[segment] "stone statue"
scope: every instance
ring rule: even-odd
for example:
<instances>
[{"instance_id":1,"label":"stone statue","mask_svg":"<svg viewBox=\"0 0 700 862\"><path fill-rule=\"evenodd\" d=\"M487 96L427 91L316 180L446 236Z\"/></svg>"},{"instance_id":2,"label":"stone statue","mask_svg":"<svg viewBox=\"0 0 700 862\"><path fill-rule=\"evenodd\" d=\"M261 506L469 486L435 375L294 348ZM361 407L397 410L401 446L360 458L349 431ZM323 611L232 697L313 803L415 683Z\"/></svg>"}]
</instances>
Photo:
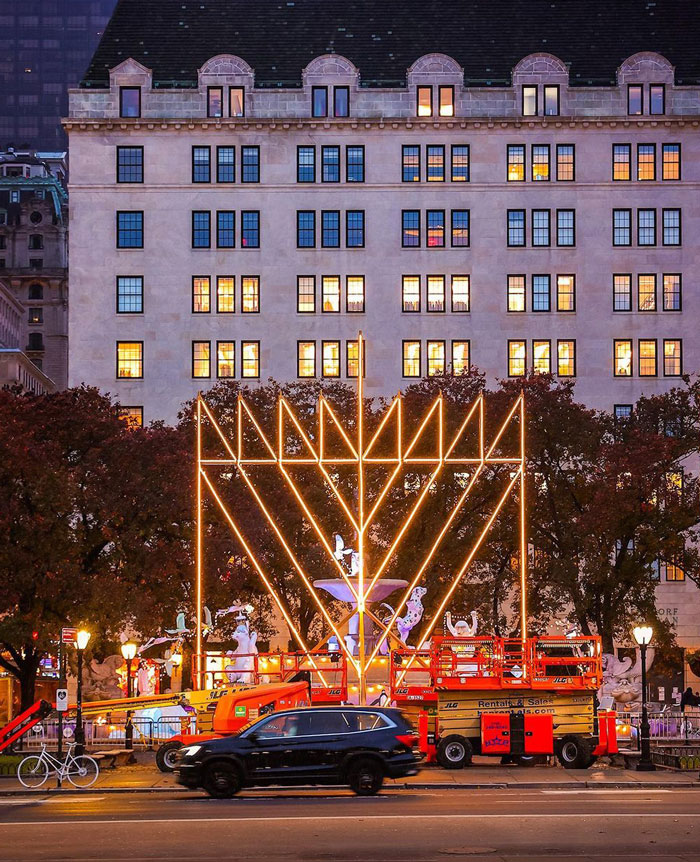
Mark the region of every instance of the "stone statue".
<instances>
[{"instance_id":1,"label":"stone statue","mask_svg":"<svg viewBox=\"0 0 700 862\"><path fill-rule=\"evenodd\" d=\"M612 697L616 707L635 710L640 708L642 699L641 674L641 653L637 651L635 658L629 657L618 659L616 655L607 653L602 655L603 675L603 683L598 692L598 700ZM647 670L651 667L654 657L654 649L647 649Z\"/></svg>"}]
</instances>

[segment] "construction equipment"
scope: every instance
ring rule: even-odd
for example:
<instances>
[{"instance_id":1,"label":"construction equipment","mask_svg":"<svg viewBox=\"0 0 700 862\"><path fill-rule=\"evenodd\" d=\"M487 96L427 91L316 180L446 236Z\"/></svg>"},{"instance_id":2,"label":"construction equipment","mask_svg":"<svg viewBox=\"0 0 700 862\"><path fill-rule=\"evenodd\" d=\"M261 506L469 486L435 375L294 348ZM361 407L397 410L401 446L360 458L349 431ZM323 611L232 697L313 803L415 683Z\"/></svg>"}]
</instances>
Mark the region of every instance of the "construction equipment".
<instances>
[{"instance_id":1,"label":"construction equipment","mask_svg":"<svg viewBox=\"0 0 700 862\"><path fill-rule=\"evenodd\" d=\"M24 735L52 712L54 707L45 700L38 700L33 705L10 721L4 728L0 729L0 752L1 752Z\"/></svg>"}]
</instances>

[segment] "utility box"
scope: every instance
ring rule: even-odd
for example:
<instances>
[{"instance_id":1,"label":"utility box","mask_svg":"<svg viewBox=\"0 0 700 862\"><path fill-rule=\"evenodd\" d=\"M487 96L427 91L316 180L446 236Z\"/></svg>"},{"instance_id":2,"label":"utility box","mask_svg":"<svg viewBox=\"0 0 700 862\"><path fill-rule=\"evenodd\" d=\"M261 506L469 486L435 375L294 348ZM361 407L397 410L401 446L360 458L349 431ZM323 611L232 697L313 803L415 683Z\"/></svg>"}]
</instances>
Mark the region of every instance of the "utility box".
<instances>
[{"instance_id":1,"label":"utility box","mask_svg":"<svg viewBox=\"0 0 700 862\"><path fill-rule=\"evenodd\" d=\"M546 754L553 754L554 748L554 739L553 718L552 714L524 714L524 751L525 755Z\"/></svg>"}]
</instances>

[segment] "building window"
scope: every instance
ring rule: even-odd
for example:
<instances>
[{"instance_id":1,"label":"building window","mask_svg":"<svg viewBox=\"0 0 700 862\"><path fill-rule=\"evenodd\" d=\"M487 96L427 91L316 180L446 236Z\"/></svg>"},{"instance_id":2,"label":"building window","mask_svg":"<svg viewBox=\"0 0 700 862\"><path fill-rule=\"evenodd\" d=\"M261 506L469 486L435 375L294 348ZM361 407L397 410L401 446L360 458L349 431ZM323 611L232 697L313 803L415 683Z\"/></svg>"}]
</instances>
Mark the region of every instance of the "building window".
<instances>
[{"instance_id":1,"label":"building window","mask_svg":"<svg viewBox=\"0 0 700 862\"><path fill-rule=\"evenodd\" d=\"M631 275L627 274L615 274L613 277L613 311L632 311L632 282Z\"/></svg>"},{"instance_id":2,"label":"building window","mask_svg":"<svg viewBox=\"0 0 700 862\"><path fill-rule=\"evenodd\" d=\"M665 85L661 84L651 84L649 90L649 113L652 115L663 115L665 112Z\"/></svg>"},{"instance_id":3,"label":"building window","mask_svg":"<svg viewBox=\"0 0 700 862\"><path fill-rule=\"evenodd\" d=\"M315 156L316 150L314 146L297 146L297 183L315 183Z\"/></svg>"},{"instance_id":4,"label":"building window","mask_svg":"<svg viewBox=\"0 0 700 862\"><path fill-rule=\"evenodd\" d=\"M223 87L207 87L207 116L213 118L221 118L223 115Z\"/></svg>"},{"instance_id":5,"label":"building window","mask_svg":"<svg viewBox=\"0 0 700 862\"><path fill-rule=\"evenodd\" d=\"M28 238L28 248L31 250L42 250L44 246L43 236L39 234L30 234Z\"/></svg>"},{"instance_id":6,"label":"building window","mask_svg":"<svg viewBox=\"0 0 700 862\"><path fill-rule=\"evenodd\" d=\"M429 145L427 148L427 182L445 181L445 147L442 145Z\"/></svg>"},{"instance_id":7,"label":"building window","mask_svg":"<svg viewBox=\"0 0 700 862\"><path fill-rule=\"evenodd\" d=\"M43 269L43 259L31 258L29 260L30 268L35 269Z\"/></svg>"},{"instance_id":8,"label":"building window","mask_svg":"<svg viewBox=\"0 0 700 862\"><path fill-rule=\"evenodd\" d=\"M28 336L28 342L27 349L30 351L43 351L44 349L43 336L41 332L31 332Z\"/></svg>"},{"instance_id":9,"label":"building window","mask_svg":"<svg viewBox=\"0 0 700 862\"><path fill-rule=\"evenodd\" d=\"M349 313L362 313L365 309L365 283L364 276L349 276L346 277L346 311Z\"/></svg>"},{"instance_id":10,"label":"building window","mask_svg":"<svg viewBox=\"0 0 700 862\"><path fill-rule=\"evenodd\" d=\"M420 210L404 210L402 213L402 247L420 247Z\"/></svg>"},{"instance_id":11,"label":"building window","mask_svg":"<svg viewBox=\"0 0 700 862\"><path fill-rule=\"evenodd\" d=\"M217 211L217 228L216 243L218 248L235 248L235 212L231 211ZM207 236L206 246L201 246L193 242L194 247L208 247L209 241Z\"/></svg>"},{"instance_id":12,"label":"building window","mask_svg":"<svg viewBox=\"0 0 700 862\"><path fill-rule=\"evenodd\" d=\"M556 290L557 288L557 312L571 312L575 311L575 275L557 275Z\"/></svg>"},{"instance_id":13,"label":"building window","mask_svg":"<svg viewBox=\"0 0 700 862\"><path fill-rule=\"evenodd\" d=\"M235 377L235 342L231 341L217 341L217 378L231 378Z\"/></svg>"},{"instance_id":14,"label":"building window","mask_svg":"<svg viewBox=\"0 0 700 862\"><path fill-rule=\"evenodd\" d=\"M533 312L548 312L551 310L550 287L550 275L532 275L532 308Z\"/></svg>"},{"instance_id":15,"label":"building window","mask_svg":"<svg viewBox=\"0 0 700 862\"><path fill-rule=\"evenodd\" d=\"M232 118L239 118L245 116L245 91L244 87L232 87L229 88L229 116Z\"/></svg>"},{"instance_id":16,"label":"building window","mask_svg":"<svg viewBox=\"0 0 700 862\"><path fill-rule=\"evenodd\" d=\"M357 378L359 374L359 346L357 340L351 340L346 342L346 376L350 378ZM364 361L365 367L363 370L363 376L365 376L366 368L366 361ZM367 352L363 348L363 354ZM367 358L363 355L363 360Z\"/></svg>"},{"instance_id":17,"label":"building window","mask_svg":"<svg viewBox=\"0 0 700 862\"><path fill-rule=\"evenodd\" d=\"M349 117L349 86L336 86L334 89L334 109L333 113L334 117Z\"/></svg>"},{"instance_id":18,"label":"building window","mask_svg":"<svg viewBox=\"0 0 700 862\"><path fill-rule=\"evenodd\" d=\"M209 378L211 375L211 343L208 341L192 341L192 378Z\"/></svg>"},{"instance_id":19,"label":"building window","mask_svg":"<svg viewBox=\"0 0 700 862\"><path fill-rule=\"evenodd\" d=\"M627 209L615 209L613 212L613 246L631 246L631 210Z\"/></svg>"},{"instance_id":20,"label":"building window","mask_svg":"<svg viewBox=\"0 0 700 862\"><path fill-rule=\"evenodd\" d=\"M641 312L656 311L656 274L640 274L637 276L638 286L638 310Z\"/></svg>"},{"instance_id":21,"label":"building window","mask_svg":"<svg viewBox=\"0 0 700 862\"><path fill-rule=\"evenodd\" d=\"M525 180L525 145L508 145L507 150L507 181L512 182L519 182Z\"/></svg>"},{"instance_id":22,"label":"building window","mask_svg":"<svg viewBox=\"0 0 700 862\"><path fill-rule=\"evenodd\" d=\"M508 377L521 377L526 375L526 342L523 340L508 340Z\"/></svg>"},{"instance_id":23,"label":"building window","mask_svg":"<svg viewBox=\"0 0 700 862\"><path fill-rule=\"evenodd\" d=\"M507 308L509 312L526 312L526 280L524 275L509 275L507 283Z\"/></svg>"},{"instance_id":24,"label":"building window","mask_svg":"<svg viewBox=\"0 0 700 862\"><path fill-rule=\"evenodd\" d=\"M260 213L257 211L243 211L241 214L241 227L242 231L241 240L241 248L260 248Z\"/></svg>"},{"instance_id":25,"label":"building window","mask_svg":"<svg viewBox=\"0 0 700 862\"><path fill-rule=\"evenodd\" d=\"M682 306L681 299L681 274L663 274L663 311L680 311Z\"/></svg>"},{"instance_id":26,"label":"building window","mask_svg":"<svg viewBox=\"0 0 700 862\"><path fill-rule=\"evenodd\" d=\"M328 114L328 91L326 86L317 86L312 88L312 117L326 117Z\"/></svg>"},{"instance_id":27,"label":"building window","mask_svg":"<svg viewBox=\"0 0 700 862\"><path fill-rule=\"evenodd\" d=\"M118 418L123 421L126 425L130 429L143 427L143 406L129 406L119 405L118 410Z\"/></svg>"},{"instance_id":28,"label":"building window","mask_svg":"<svg viewBox=\"0 0 700 862\"><path fill-rule=\"evenodd\" d=\"M359 248L364 247L365 241L365 227L364 223L365 219L365 215L364 211L356 211L348 210L346 213L346 248Z\"/></svg>"},{"instance_id":29,"label":"building window","mask_svg":"<svg viewBox=\"0 0 700 862\"><path fill-rule=\"evenodd\" d=\"M532 245L536 247L539 246L550 246L550 210L532 210Z\"/></svg>"},{"instance_id":30,"label":"building window","mask_svg":"<svg viewBox=\"0 0 700 862\"><path fill-rule=\"evenodd\" d=\"M680 144L663 144L662 149L662 180L666 181L671 180L680 180L681 176L680 165Z\"/></svg>"},{"instance_id":31,"label":"building window","mask_svg":"<svg viewBox=\"0 0 700 862\"><path fill-rule=\"evenodd\" d=\"M125 342L117 341L116 346L117 370L117 378L124 378L141 379L143 376L143 342Z\"/></svg>"},{"instance_id":32,"label":"building window","mask_svg":"<svg viewBox=\"0 0 700 862\"><path fill-rule=\"evenodd\" d=\"M663 343L664 357L664 376L672 376L677 377L682 375L682 343L680 339L665 339Z\"/></svg>"},{"instance_id":33,"label":"building window","mask_svg":"<svg viewBox=\"0 0 700 862\"><path fill-rule=\"evenodd\" d=\"M681 213L680 209L664 209L662 213L663 219L663 246L678 246L681 242Z\"/></svg>"},{"instance_id":34,"label":"building window","mask_svg":"<svg viewBox=\"0 0 700 862\"><path fill-rule=\"evenodd\" d=\"M665 561L661 561L660 564L661 572L666 581L685 581L685 574L682 568L675 562Z\"/></svg>"},{"instance_id":35,"label":"building window","mask_svg":"<svg viewBox=\"0 0 700 862\"><path fill-rule=\"evenodd\" d=\"M569 181L574 181L575 177L575 146L572 144L559 144L556 148L556 156L557 160L556 167L556 178L558 182Z\"/></svg>"},{"instance_id":36,"label":"building window","mask_svg":"<svg viewBox=\"0 0 700 862\"><path fill-rule=\"evenodd\" d=\"M545 116L555 116L560 114L560 89L558 85L546 85L544 88L544 112Z\"/></svg>"},{"instance_id":37,"label":"building window","mask_svg":"<svg viewBox=\"0 0 700 862\"><path fill-rule=\"evenodd\" d=\"M43 324L43 308L40 307L36 308L28 308L28 323L31 325L39 325ZM140 311L142 309L136 309Z\"/></svg>"},{"instance_id":38,"label":"building window","mask_svg":"<svg viewBox=\"0 0 700 862\"><path fill-rule=\"evenodd\" d=\"M420 182L420 146L404 145L402 148L402 182Z\"/></svg>"},{"instance_id":39,"label":"building window","mask_svg":"<svg viewBox=\"0 0 700 862\"><path fill-rule=\"evenodd\" d=\"M643 89L642 85L628 85L628 115L642 115L643 111Z\"/></svg>"},{"instance_id":40,"label":"building window","mask_svg":"<svg viewBox=\"0 0 700 862\"><path fill-rule=\"evenodd\" d=\"M439 87L439 115L445 117L451 117L455 115L454 100L454 87L450 85Z\"/></svg>"},{"instance_id":41,"label":"building window","mask_svg":"<svg viewBox=\"0 0 700 862\"><path fill-rule=\"evenodd\" d=\"M127 118L137 118L141 116L141 87L120 87L120 117Z\"/></svg>"},{"instance_id":42,"label":"building window","mask_svg":"<svg viewBox=\"0 0 700 862\"><path fill-rule=\"evenodd\" d=\"M445 214L444 210L427 210L426 214L427 230L427 246L431 248L445 247Z\"/></svg>"},{"instance_id":43,"label":"building window","mask_svg":"<svg viewBox=\"0 0 700 862\"><path fill-rule=\"evenodd\" d=\"M241 181L244 183L258 183L260 180L260 150L258 146L244 146L242 149L242 172Z\"/></svg>"},{"instance_id":44,"label":"building window","mask_svg":"<svg viewBox=\"0 0 700 862\"><path fill-rule=\"evenodd\" d=\"M346 182L356 182L363 183L365 180L365 150L364 146L352 146L348 145L346 148Z\"/></svg>"},{"instance_id":45,"label":"building window","mask_svg":"<svg viewBox=\"0 0 700 862\"><path fill-rule=\"evenodd\" d=\"M637 209L637 224L638 232L637 241L639 246L652 246L656 244L656 210L652 209Z\"/></svg>"},{"instance_id":46,"label":"building window","mask_svg":"<svg viewBox=\"0 0 700 862\"><path fill-rule=\"evenodd\" d=\"M534 340L532 345L533 351L533 371L537 374L551 374L551 344L549 340Z\"/></svg>"},{"instance_id":47,"label":"building window","mask_svg":"<svg viewBox=\"0 0 700 862\"><path fill-rule=\"evenodd\" d=\"M325 378L336 378L340 376L340 341L322 341L322 376Z\"/></svg>"},{"instance_id":48,"label":"building window","mask_svg":"<svg viewBox=\"0 0 700 862\"><path fill-rule=\"evenodd\" d=\"M326 313L340 313L340 278L337 276L322 276L322 311Z\"/></svg>"},{"instance_id":49,"label":"building window","mask_svg":"<svg viewBox=\"0 0 700 862\"><path fill-rule=\"evenodd\" d=\"M507 214L508 236L507 245L511 247L525 246L525 210L508 210Z\"/></svg>"},{"instance_id":50,"label":"building window","mask_svg":"<svg viewBox=\"0 0 700 862\"><path fill-rule=\"evenodd\" d=\"M210 217L211 215L209 211L192 211L192 248L209 248L211 244L210 229Z\"/></svg>"},{"instance_id":51,"label":"building window","mask_svg":"<svg viewBox=\"0 0 700 862\"><path fill-rule=\"evenodd\" d=\"M616 404L614 407L614 417L616 421L626 421L632 418L633 405L629 404Z\"/></svg>"},{"instance_id":52,"label":"building window","mask_svg":"<svg viewBox=\"0 0 700 862\"><path fill-rule=\"evenodd\" d=\"M452 352L451 366L453 376L460 376L469 373L470 367L470 341L453 341L451 346Z\"/></svg>"},{"instance_id":53,"label":"building window","mask_svg":"<svg viewBox=\"0 0 700 862\"><path fill-rule=\"evenodd\" d=\"M322 167L321 180L325 183L335 183L340 182L340 146L324 146L321 148L322 158Z\"/></svg>"},{"instance_id":54,"label":"building window","mask_svg":"<svg viewBox=\"0 0 700 862\"><path fill-rule=\"evenodd\" d=\"M312 378L316 376L316 343L313 341L297 341L297 376L300 378Z\"/></svg>"},{"instance_id":55,"label":"building window","mask_svg":"<svg viewBox=\"0 0 700 862\"><path fill-rule=\"evenodd\" d=\"M193 300L192 309L193 313L209 313L211 308L211 280L209 276L193 276L192 281L192 292Z\"/></svg>"},{"instance_id":56,"label":"building window","mask_svg":"<svg viewBox=\"0 0 700 862\"><path fill-rule=\"evenodd\" d=\"M420 282L420 276L410 275L404 275L402 278L402 311L410 313L420 312L421 299Z\"/></svg>"},{"instance_id":57,"label":"building window","mask_svg":"<svg viewBox=\"0 0 700 862\"><path fill-rule=\"evenodd\" d=\"M43 300L43 286L37 283L30 285L28 292L28 300Z\"/></svg>"},{"instance_id":58,"label":"building window","mask_svg":"<svg viewBox=\"0 0 700 862\"><path fill-rule=\"evenodd\" d=\"M614 340L613 344L614 360L614 376L619 377L630 377L632 374L632 340Z\"/></svg>"},{"instance_id":59,"label":"building window","mask_svg":"<svg viewBox=\"0 0 700 862\"><path fill-rule=\"evenodd\" d=\"M575 244L575 210L557 210L557 245L561 247L573 247Z\"/></svg>"},{"instance_id":60,"label":"building window","mask_svg":"<svg viewBox=\"0 0 700 862\"><path fill-rule=\"evenodd\" d=\"M316 296L315 289L315 276L297 276L297 312L302 313L315 313L315 300Z\"/></svg>"},{"instance_id":61,"label":"building window","mask_svg":"<svg viewBox=\"0 0 700 862\"><path fill-rule=\"evenodd\" d=\"M235 313L235 276L217 276L217 288L216 292L217 306L217 313Z\"/></svg>"},{"instance_id":62,"label":"building window","mask_svg":"<svg viewBox=\"0 0 700 862\"><path fill-rule=\"evenodd\" d=\"M639 376L657 376L657 343L655 339L640 339L638 343L638 352Z\"/></svg>"},{"instance_id":63,"label":"building window","mask_svg":"<svg viewBox=\"0 0 700 862\"><path fill-rule=\"evenodd\" d=\"M433 112L432 100L433 96L431 86L419 86L417 89L417 116L422 117L432 116Z\"/></svg>"},{"instance_id":64,"label":"building window","mask_svg":"<svg viewBox=\"0 0 700 862\"><path fill-rule=\"evenodd\" d=\"M315 248L316 244L315 211L297 211L297 247L302 248Z\"/></svg>"},{"instance_id":65,"label":"building window","mask_svg":"<svg viewBox=\"0 0 700 862\"><path fill-rule=\"evenodd\" d=\"M549 145L532 145L531 150L531 168L533 181L550 181L550 149Z\"/></svg>"},{"instance_id":66,"label":"building window","mask_svg":"<svg viewBox=\"0 0 700 862\"><path fill-rule=\"evenodd\" d=\"M453 275L451 281L451 308L452 312L462 313L470 311L470 277L467 275Z\"/></svg>"},{"instance_id":67,"label":"building window","mask_svg":"<svg viewBox=\"0 0 700 862\"><path fill-rule=\"evenodd\" d=\"M572 377L576 376L575 352L575 340L559 340L557 343L557 375L560 377Z\"/></svg>"},{"instance_id":68,"label":"building window","mask_svg":"<svg viewBox=\"0 0 700 862\"><path fill-rule=\"evenodd\" d=\"M427 276L427 312L445 312L445 277L440 275Z\"/></svg>"},{"instance_id":69,"label":"building window","mask_svg":"<svg viewBox=\"0 0 700 862\"><path fill-rule=\"evenodd\" d=\"M143 183L143 157L144 151L142 146L125 147L117 146L117 183Z\"/></svg>"},{"instance_id":70,"label":"building window","mask_svg":"<svg viewBox=\"0 0 700 862\"><path fill-rule=\"evenodd\" d=\"M260 282L258 276L243 276L241 280L241 309L243 313L259 313L260 309Z\"/></svg>"},{"instance_id":71,"label":"building window","mask_svg":"<svg viewBox=\"0 0 700 862\"><path fill-rule=\"evenodd\" d=\"M210 170L210 154L211 150L209 146L192 146L192 183L209 183L211 179Z\"/></svg>"},{"instance_id":72,"label":"building window","mask_svg":"<svg viewBox=\"0 0 700 862\"><path fill-rule=\"evenodd\" d=\"M522 86L522 114L525 116L536 116L538 112L538 90L537 86Z\"/></svg>"},{"instance_id":73,"label":"building window","mask_svg":"<svg viewBox=\"0 0 700 862\"><path fill-rule=\"evenodd\" d=\"M244 341L241 346L242 356L242 378L259 378L260 374L260 345L259 341Z\"/></svg>"},{"instance_id":74,"label":"building window","mask_svg":"<svg viewBox=\"0 0 700 862\"><path fill-rule=\"evenodd\" d=\"M322 229L321 244L322 248L340 248L340 211L322 211L321 216Z\"/></svg>"},{"instance_id":75,"label":"building window","mask_svg":"<svg viewBox=\"0 0 700 862\"><path fill-rule=\"evenodd\" d=\"M134 248L143 248L144 242L144 217L143 212L133 211L119 211L117 214L117 248L121 249Z\"/></svg>"},{"instance_id":76,"label":"building window","mask_svg":"<svg viewBox=\"0 0 700 862\"><path fill-rule=\"evenodd\" d=\"M428 364L427 371L429 377L445 375L445 342L441 340L437 341L427 341L427 360Z\"/></svg>"},{"instance_id":77,"label":"building window","mask_svg":"<svg viewBox=\"0 0 700 862\"><path fill-rule=\"evenodd\" d=\"M143 313L143 276L117 276L117 313ZM42 322L29 319L31 322Z\"/></svg>"},{"instance_id":78,"label":"building window","mask_svg":"<svg viewBox=\"0 0 700 862\"><path fill-rule=\"evenodd\" d=\"M217 146L217 183L231 183L235 182L235 147L231 146Z\"/></svg>"},{"instance_id":79,"label":"building window","mask_svg":"<svg viewBox=\"0 0 700 862\"><path fill-rule=\"evenodd\" d=\"M631 180L631 146L628 144L613 144L613 181L627 181Z\"/></svg>"},{"instance_id":80,"label":"building window","mask_svg":"<svg viewBox=\"0 0 700 862\"><path fill-rule=\"evenodd\" d=\"M403 341L402 345L403 359L403 378L417 378L421 376L421 341Z\"/></svg>"},{"instance_id":81,"label":"building window","mask_svg":"<svg viewBox=\"0 0 700 862\"><path fill-rule=\"evenodd\" d=\"M454 247L468 247L470 243L469 230L470 210L451 210L451 245Z\"/></svg>"},{"instance_id":82,"label":"building window","mask_svg":"<svg viewBox=\"0 0 700 862\"><path fill-rule=\"evenodd\" d=\"M656 149L655 144L637 144L637 181L654 181L656 178L655 174L656 158Z\"/></svg>"}]
</instances>

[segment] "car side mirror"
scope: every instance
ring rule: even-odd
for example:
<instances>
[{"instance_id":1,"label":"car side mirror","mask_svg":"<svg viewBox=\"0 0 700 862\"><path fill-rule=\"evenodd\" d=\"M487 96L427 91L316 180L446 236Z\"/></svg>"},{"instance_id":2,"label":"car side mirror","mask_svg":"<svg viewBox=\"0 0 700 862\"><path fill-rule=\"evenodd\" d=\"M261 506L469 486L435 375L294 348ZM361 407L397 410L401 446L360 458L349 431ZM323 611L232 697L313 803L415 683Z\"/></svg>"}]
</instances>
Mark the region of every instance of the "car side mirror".
<instances>
[{"instance_id":1,"label":"car side mirror","mask_svg":"<svg viewBox=\"0 0 700 862\"><path fill-rule=\"evenodd\" d=\"M259 741L259 734L256 732L250 732L247 737L251 742L256 743Z\"/></svg>"}]
</instances>

